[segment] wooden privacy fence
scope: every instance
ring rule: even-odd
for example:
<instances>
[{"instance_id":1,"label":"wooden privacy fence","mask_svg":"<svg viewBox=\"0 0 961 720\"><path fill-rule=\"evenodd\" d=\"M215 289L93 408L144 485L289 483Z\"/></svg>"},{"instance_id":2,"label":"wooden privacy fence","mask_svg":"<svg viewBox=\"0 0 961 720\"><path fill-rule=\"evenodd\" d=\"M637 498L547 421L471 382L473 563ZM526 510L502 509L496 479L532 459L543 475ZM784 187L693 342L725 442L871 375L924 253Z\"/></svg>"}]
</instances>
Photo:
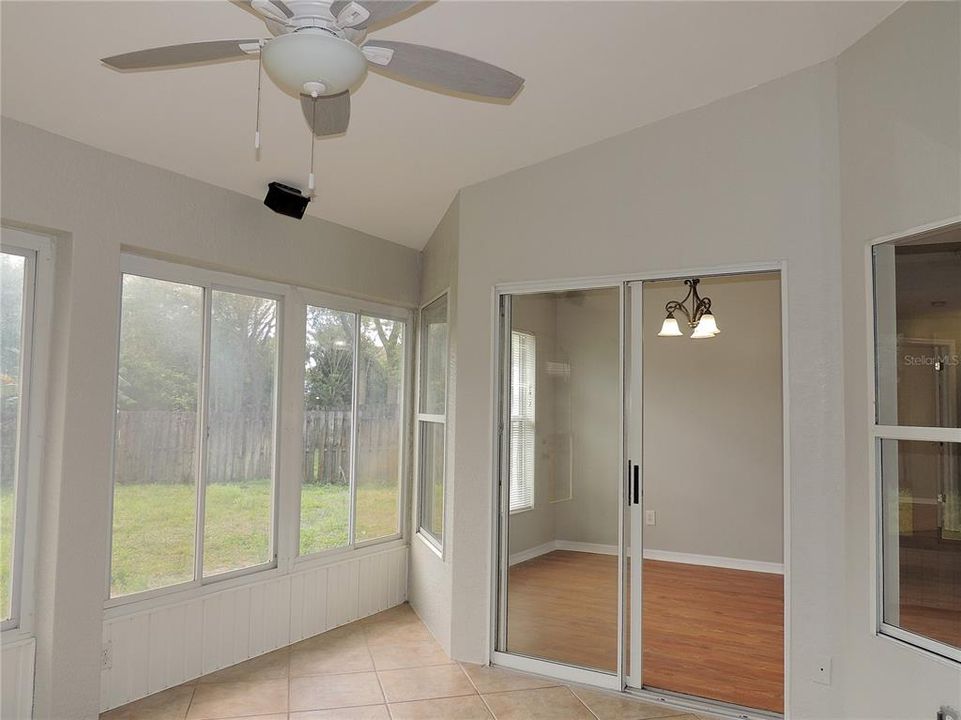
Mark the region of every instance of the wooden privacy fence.
<instances>
[{"instance_id":1,"label":"wooden privacy fence","mask_svg":"<svg viewBox=\"0 0 961 720\"><path fill-rule=\"evenodd\" d=\"M3 399L0 409L0 475L5 488L8 484L12 488L16 470L16 466L18 435L17 428L19 403L16 398L11 399Z\"/></svg>"},{"instance_id":2,"label":"wooden privacy fence","mask_svg":"<svg viewBox=\"0 0 961 720\"><path fill-rule=\"evenodd\" d=\"M338 412L308 411L305 418L305 441L304 482L310 484L349 484L350 450L350 429L351 413L347 411Z\"/></svg>"},{"instance_id":3,"label":"wooden privacy fence","mask_svg":"<svg viewBox=\"0 0 961 720\"><path fill-rule=\"evenodd\" d=\"M196 415L192 412L121 410L117 418L116 478L119 483L161 484L193 483L195 476ZM207 446L207 476L210 483L240 482L270 478L273 448L272 417L267 413L211 413ZM320 484L348 484L350 463L350 411L307 411L305 419L305 482ZM400 432L398 407L369 409L362 406L359 410L357 441L358 481L364 483L378 482L395 483L398 477Z\"/></svg>"}]
</instances>

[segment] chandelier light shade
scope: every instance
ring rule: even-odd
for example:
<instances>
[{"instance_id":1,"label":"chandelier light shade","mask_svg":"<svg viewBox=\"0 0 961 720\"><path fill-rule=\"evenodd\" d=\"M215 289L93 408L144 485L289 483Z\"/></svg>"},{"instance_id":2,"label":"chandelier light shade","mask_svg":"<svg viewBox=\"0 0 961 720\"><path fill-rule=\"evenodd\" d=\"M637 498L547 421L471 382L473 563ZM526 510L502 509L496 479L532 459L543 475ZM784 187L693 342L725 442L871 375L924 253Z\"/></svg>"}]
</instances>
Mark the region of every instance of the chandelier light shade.
<instances>
[{"instance_id":1,"label":"chandelier light shade","mask_svg":"<svg viewBox=\"0 0 961 720\"><path fill-rule=\"evenodd\" d=\"M667 315L657 336L666 337L677 337L683 334L674 313L681 312L694 332L689 336L693 339L703 339L712 338L717 335L720 331L711 308L711 299L706 297L702 298L698 292L699 278L694 278L683 281L688 290L686 296L681 300L672 300L666 304L665 309Z\"/></svg>"},{"instance_id":2,"label":"chandelier light shade","mask_svg":"<svg viewBox=\"0 0 961 720\"><path fill-rule=\"evenodd\" d=\"M712 336L718 334L721 330L717 327L715 316L710 312L708 312L703 315L698 323L697 327L698 331L703 329L703 332L710 333Z\"/></svg>"},{"instance_id":3,"label":"chandelier light shade","mask_svg":"<svg viewBox=\"0 0 961 720\"><path fill-rule=\"evenodd\" d=\"M664 337L683 336L677 320L670 313L664 320L660 331L657 335Z\"/></svg>"}]
</instances>

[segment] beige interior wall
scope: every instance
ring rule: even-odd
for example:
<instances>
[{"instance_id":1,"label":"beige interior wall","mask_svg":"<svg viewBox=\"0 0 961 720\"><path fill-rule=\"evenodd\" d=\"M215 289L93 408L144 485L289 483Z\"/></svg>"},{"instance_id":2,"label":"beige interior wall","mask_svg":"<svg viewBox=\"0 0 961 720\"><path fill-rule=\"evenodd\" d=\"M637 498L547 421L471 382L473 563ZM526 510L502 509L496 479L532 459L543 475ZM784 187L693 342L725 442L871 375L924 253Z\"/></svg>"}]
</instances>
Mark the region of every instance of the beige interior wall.
<instances>
[{"instance_id":1,"label":"beige interior wall","mask_svg":"<svg viewBox=\"0 0 961 720\"><path fill-rule=\"evenodd\" d=\"M656 512L656 525L644 527L645 549L716 556L781 564L783 557L783 468L781 334L781 288L778 273L768 273L720 278L703 277L698 292L711 299L721 333L712 339L657 337L668 300L684 298L687 288L679 281L648 283L643 289L644 434L643 451L644 509ZM677 318L688 336L685 320Z\"/></svg>"},{"instance_id":2,"label":"beige interior wall","mask_svg":"<svg viewBox=\"0 0 961 720\"><path fill-rule=\"evenodd\" d=\"M616 287L582 291L514 295L511 300L512 328L533 333L536 344L535 500L533 509L511 514L509 543L511 556L558 541L603 545L608 550L616 550L618 533L619 453L619 295ZM551 374L548 365L566 366L570 374L563 378ZM557 488L571 488L569 498Z\"/></svg>"},{"instance_id":3,"label":"beige interior wall","mask_svg":"<svg viewBox=\"0 0 961 720\"><path fill-rule=\"evenodd\" d=\"M618 543L618 517L621 482L619 447L619 416L622 399L620 392L620 319L619 292L615 287L565 294L557 300L557 355L570 365L569 395L570 399L573 470L572 500L555 504L557 540L605 546L614 550Z\"/></svg>"}]
</instances>

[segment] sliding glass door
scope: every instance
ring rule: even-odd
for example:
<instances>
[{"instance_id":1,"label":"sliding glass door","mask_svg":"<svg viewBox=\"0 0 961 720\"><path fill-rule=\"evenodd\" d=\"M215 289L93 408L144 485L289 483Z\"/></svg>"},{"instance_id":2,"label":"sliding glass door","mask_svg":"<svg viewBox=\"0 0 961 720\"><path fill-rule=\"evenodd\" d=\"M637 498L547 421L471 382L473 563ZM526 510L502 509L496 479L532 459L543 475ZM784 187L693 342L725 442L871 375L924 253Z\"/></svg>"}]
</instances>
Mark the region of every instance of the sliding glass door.
<instances>
[{"instance_id":1,"label":"sliding glass door","mask_svg":"<svg viewBox=\"0 0 961 720\"><path fill-rule=\"evenodd\" d=\"M602 288L500 293L499 304L497 411L498 498L497 533L497 615L494 663L618 690L630 689L656 699L719 704L741 711L783 713L784 621L783 568L784 509L781 299L779 271L629 282Z\"/></svg>"},{"instance_id":2,"label":"sliding glass door","mask_svg":"<svg viewBox=\"0 0 961 720\"><path fill-rule=\"evenodd\" d=\"M624 679L629 687L775 713L784 712L783 463L780 276L776 271L744 274L633 282L627 287L626 404L627 491L625 540L628 550L625 607L629 608Z\"/></svg>"},{"instance_id":3,"label":"sliding glass door","mask_svg":"<svg viewBox=\"0 0 961 720\"><path fill-rule=\"evenodd\" d=\"M508 295L502 298L500 451L502 470L500 528L501 565L498 651L513 655L611 674L618 673L620 613L620 410L622 402L620 354L621 332L620 287Z\"/></svg>"}]
</instances>

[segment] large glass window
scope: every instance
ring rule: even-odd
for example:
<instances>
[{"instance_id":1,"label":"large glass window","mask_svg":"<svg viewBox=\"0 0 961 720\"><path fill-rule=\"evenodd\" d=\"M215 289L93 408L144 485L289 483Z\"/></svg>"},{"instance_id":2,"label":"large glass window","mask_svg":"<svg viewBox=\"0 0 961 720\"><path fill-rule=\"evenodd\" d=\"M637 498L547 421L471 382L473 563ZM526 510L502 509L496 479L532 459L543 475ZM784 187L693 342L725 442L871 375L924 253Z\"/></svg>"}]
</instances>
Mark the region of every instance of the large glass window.
<instances>
[{"instance_id":1,"label":"large glass window","mask_svg":"<svg viewBox=\"0 0 961 720\"><path fill-rule=\"evenodd\" d=\"M22 535L17 509L22 499L22 485L20 481L22 410L25 406L23 399L23 355L25 328L24 308L28 271L28 255L5 250L0 255L0 424L0 523L0 616L5 626L15 620L15 569L18 540Z\"/></svg>"},{"instance_id":2,"label":"large glass window","mask_svg":"<svg viewBox=\"0 0 961 720\"><path fill-rule=\"evenodd\" d=\"M304 475L301 492L300 545L299 553L303 555L348 545L351 492L353 387L356 327L356 315L308 305L306 327L305 391L305 452Z\"/></svg>"},{"instance_id":3,"label":"large glass window","mask_svg":"<svg viewBox=\"0 0 961 720\"><path fill-rule=\"evenodd\" d=\"M448 372L448 304L446 294L424 307L421 313L420 328L420 366L418 412L418 434L419 438L418 471L419 522L421 531L431 538L439 545L443 544L445 496L446 408L446 399Z\"/></svg>"},{"instance_id":4,"label":"large glass window","mask_svg":"<svg viewBox=\"0 0 961 720\"><path fill-rule=\"evenodd\" d=\"M113 605L140 599L139 594L191 588L222 579L287 565L295 558L401 537L404 474L407 328L405 311L126 254L123 259L117 392L109 595ZM277 467L302 467L299 512L291 516L279 513ZM304 339L303 382L295 365L281 364L282 342L295 348ZM279 436L281 396L285 425L303 419L303 443ZM281 328L294 338L282 341Z\"/></svg>"},{"instance_id":5,"label":"large glass window","mask_svg":"<svg viewBox=\"0 0 961 720\"><path fill-rule=\"evenodd\" d=\"M880 508L881 590L880 631L961 661L961 421L961 225L938 231L873 247L876 405L875 435Z\"/></svg>"},{"instance_id":6,"label":"large glass window","mask_svg":"<svg viewBox=\"0 0 961 720\"><path fill-rule=\"evenodd\" d=\"M204 515L203 574L209 576L267 563L271 560L272 536L275 401L277 302L271 299L216 290L212 290L208 384Z\"/></svg>"},{"instance_id":7,"label":"large glass window","mask_svg":"<svg viewBox=\"0 0 961 720\"><path fill-rule=\"evenodd\" d=\"M116 426L111 573L111 596L125 595L190 581L194 578L197 468L197 427L203 334L203 289L195 286L130 275L123 277Z\"/></svg>"},{"instance_id":8,"label":"large glass window","mask_svg":"<svg viewBox=\"0 0 961 720\"><path fill-rule=\"evenodd\" d=\"M273 526L278 302L270 298L222 290L197 282L177 282L127 272L122 279L120 350L117 398L110 595L116 597L177 585L270 563L275 555Z\"/></svg>"},{"instance_id":9,"label":"large glass window","mask_svg":"<svg viewBox=\"0 0 961 720\"><path fill-rule=\"evenodd\" d=\"M49 238L4 226L0 240L0 629L33 632L34 598L32 577L35 564L39 488L44 448L43 433L46 384L35 379L45 377L52 313L54 245Z\"/></svg>"},{"instance_id":10,"label":"large glass window","mask_svg":"<svg viewBox=\"0 0 961 720\"><path fill-rule=\"evenodd\" d=\"M304 468L301 490L299 554L304 555L399 536L402 471L403 396L405 364L405 327L402 321L308 305L306 309Z\"/></svg>"},{"instance_id":11,"label":"large glass window","mask_svg":"<svg viewBox=\"0 0 961 720\"><path fill-rule=\"evenodd\" d=\"M355 524L355 542L364 542L399 535L400 509L402 476L401 449L404 384L403 380L405 343L404 324L399 321L361 315L358 356Z\"/></svg>"}]
</instances>

